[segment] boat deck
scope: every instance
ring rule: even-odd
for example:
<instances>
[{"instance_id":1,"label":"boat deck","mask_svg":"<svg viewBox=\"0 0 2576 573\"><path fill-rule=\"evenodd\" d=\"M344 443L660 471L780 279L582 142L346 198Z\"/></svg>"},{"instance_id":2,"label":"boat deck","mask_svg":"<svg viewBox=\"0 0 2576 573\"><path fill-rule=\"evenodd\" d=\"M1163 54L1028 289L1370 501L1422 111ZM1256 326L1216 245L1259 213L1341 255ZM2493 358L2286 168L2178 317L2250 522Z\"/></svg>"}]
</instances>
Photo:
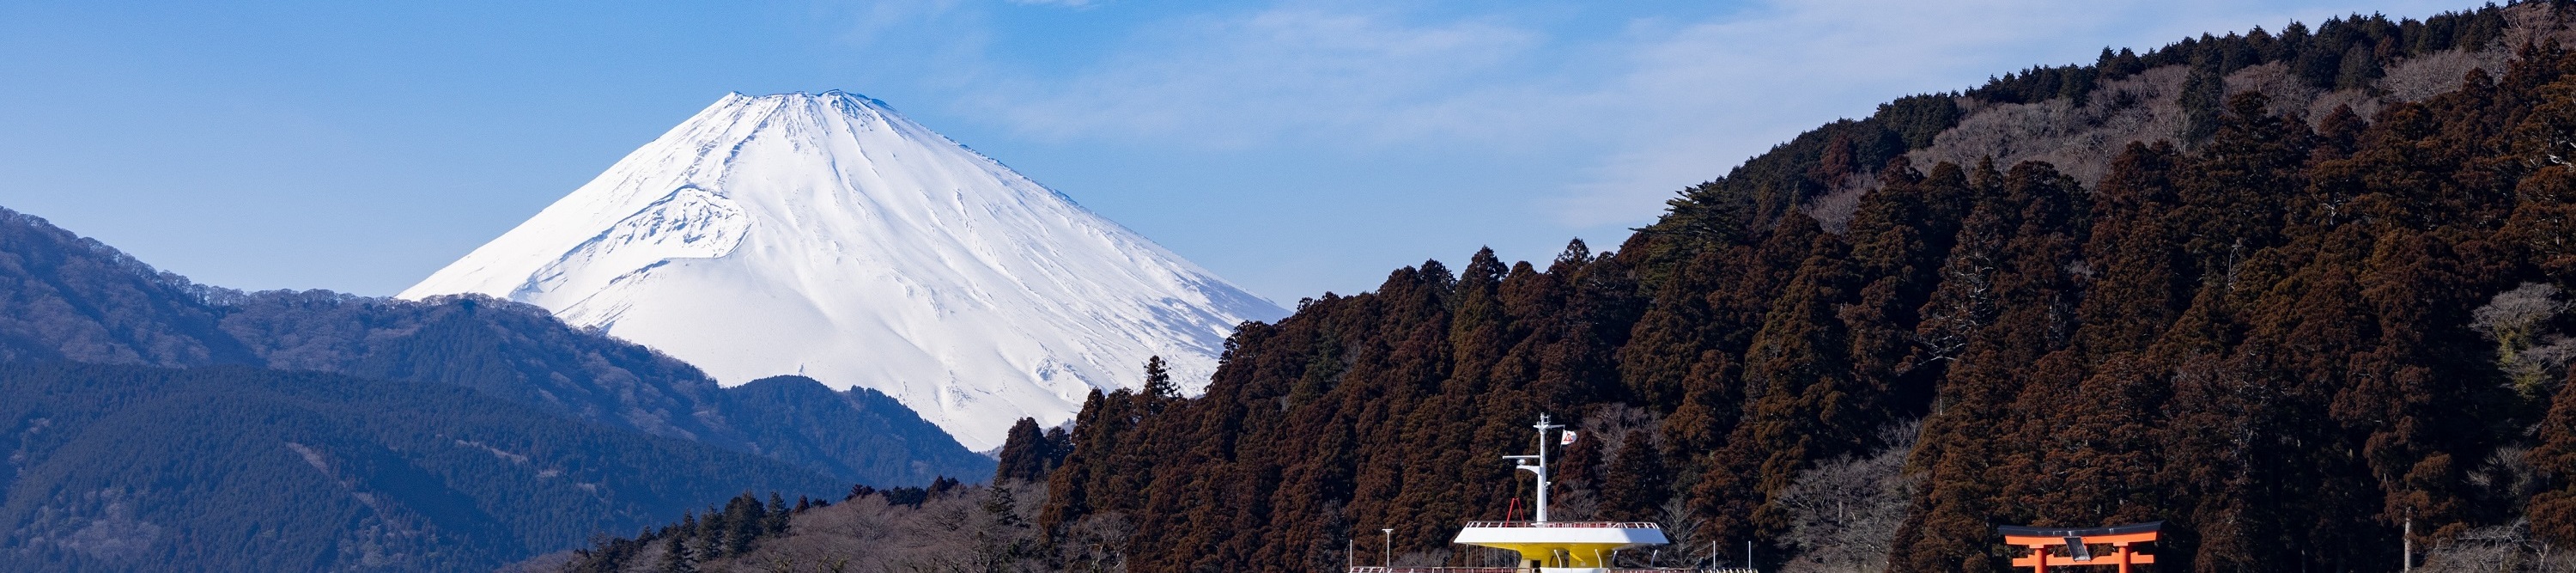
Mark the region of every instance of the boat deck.
<instances>
[{"instance_id":1,"label":"boat deck","mask_svg":"<svg viewBox=\"0 0 2576 573\"><path fill-rule=\"evenodd\" d=\"M1537 569L1506 567L1392 567L1360 566L1348 568L1348 573L1530 573L1538 571L1581 571L1605 573L1708 573L1708 570L1684 568L1541 568Z\"/></svg>"}]
</instances>

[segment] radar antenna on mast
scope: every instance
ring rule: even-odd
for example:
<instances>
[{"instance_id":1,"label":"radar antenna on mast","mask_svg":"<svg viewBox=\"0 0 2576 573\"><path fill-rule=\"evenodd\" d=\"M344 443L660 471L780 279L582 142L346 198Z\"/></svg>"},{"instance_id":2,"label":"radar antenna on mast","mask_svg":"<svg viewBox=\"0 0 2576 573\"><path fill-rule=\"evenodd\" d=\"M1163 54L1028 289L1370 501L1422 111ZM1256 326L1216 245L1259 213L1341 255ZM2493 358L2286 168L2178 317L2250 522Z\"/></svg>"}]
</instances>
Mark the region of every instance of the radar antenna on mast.
<instances>
[{"instance_id":1,"label":"radar antenna on mast","mask_svg":"<svg viewBox=\"0 0 2576 573\"><path fill-rule=\"evenodd\" d=\"M1551 431L1565 426L1553 424L1551 417L1543 412L1538 423L1531 426L1538 431L1538 453L1533 455L1504 456L1505 459L1514 460L1516 469L1532 472L1536 477L1536 492L1534 508L1534 523L1549 523L1548 511L1549 505L1549 476L1547 462L1547 448Z\"/></svg>"}]
</instances>

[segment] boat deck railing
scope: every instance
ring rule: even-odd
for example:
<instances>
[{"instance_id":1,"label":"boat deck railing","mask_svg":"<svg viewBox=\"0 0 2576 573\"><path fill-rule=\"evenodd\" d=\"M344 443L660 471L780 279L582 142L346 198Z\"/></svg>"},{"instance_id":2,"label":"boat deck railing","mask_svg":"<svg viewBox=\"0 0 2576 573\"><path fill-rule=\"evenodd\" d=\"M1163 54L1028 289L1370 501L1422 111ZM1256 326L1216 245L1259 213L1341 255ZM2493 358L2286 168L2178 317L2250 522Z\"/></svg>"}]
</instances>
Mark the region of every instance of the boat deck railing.
<instances>
[{"instance_id":1,"label":"boat deck railing","mask_svg":"<svg viewBox=\"0 0 2576 573\"><path fill-rule=\"evenodd\" d=\"M1595 522L1561 521L1540 522L1528 521L1469 521L1465 526L1469 528L1515 528L1532 527L1555 528L1603 528L1626 529L1661 529L1658 524L1651 522Z\"/></svg>"},{"instance_id":2,"label":"boat deck railing","mask_svg":"<svg viewBox=\"0 0 2576 573\"><path fill-rule=\"evenodd\" d=\"M1536 569L1507 567L1396 567L1357 566L1348 568L1348 573L1533 573ZM1609 568L1602 570L1611 573L1707 573L1711 570L1683 568ZM1723 573L1732 570L1716 570Z\"/></svg>"}]
</instances>

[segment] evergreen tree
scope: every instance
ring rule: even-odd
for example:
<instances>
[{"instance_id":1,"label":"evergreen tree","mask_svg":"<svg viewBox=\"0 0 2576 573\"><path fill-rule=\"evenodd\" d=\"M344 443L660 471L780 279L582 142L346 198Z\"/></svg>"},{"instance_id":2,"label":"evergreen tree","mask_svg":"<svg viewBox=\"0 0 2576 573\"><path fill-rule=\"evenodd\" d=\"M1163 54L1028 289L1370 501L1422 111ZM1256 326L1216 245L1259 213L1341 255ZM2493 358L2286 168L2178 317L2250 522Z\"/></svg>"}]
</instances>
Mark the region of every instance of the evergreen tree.
<instances>
[{"instance_id":1,"label":"evergreen tree","mask_svg":"<svg viewBox=\"0 0 2576 573\"><path fill-rule=\"evenodd\" d=\"M2193 65L2182 86L2178 101L2184 114L2186 122L2182 135L2185 142L2198 142L2205 139L2217 130L2226 93L2224 74L2219 70L2217 61L2203 60Z\"/></svg>"},{"instance_id":2,"label":"evergreen tree","mask_svg":"<svg viewBox=\"0 0 2576 573\"><path fill-rule=\"evenodd\" d=\"M2533 533L2558 544L2576 543L2576 389L2576 384L2561 384L2539 429L2540 444L2527 455L2533 468L2550 478L2549 488L2540 492L2529 500L2527 509Z\"/></svg>"},{"instance_id":3,"label":"evergreen tree","mask_svg":"<svg viewBox=\"0 0 2576 573\"><path fill-rule=\"evenodd\" d=\"M790 510L779 493L773 491L770 495L763 514L762 529L764 535L780 533L786 531L794 514Z\"/></svg>"},{"instance_id":4,"label":"evergreen tree","mask_svg":"<svg viewBox=\"0 0 2576 573\"><path fill-rule=\"evenodd\" d=\"M2083 256L2099 272L2080 310L2083 326L2080 336L2088 352L2097 357L2146 349L2176 319L2188 304L2193 280L2191 263L2177 246L2186 239L2166 220L2180 202L2172 175L2181 159L2172 145L2131 143L2114 162L2095 196L2096 215Z\"/></svg>"},{"instance_id":5,"label":"evergreen tree","mask_svg":"<svg viewBox=\"0 0 2576 573\"><path fill-rule=\"evenodd\" d=\"M1872 432L1886 415L1878 399L1885 394L1868 381L1853 380L1847 361L1848 335L1835 311L1850 302L1853 274L1844 245L1832 235L1819 235L1797 276L1766 313L1768 320L1746 353L1745 385L1748 395L1744 422L1736 426L1724 447L1717 452L1693 494L1706 519L1703 528L1725 544L1749 538L1775 539L1787 530L1787 515L1767 500L1815 460L1853 452L1867 445L1857 434ZM1814 226L1813 220L1794 215L1782 225Z\"/></svg>"},{"instance_id":6,"label":"evergreen tree","mask_svg":"<svg viewBox=\"0 0 2576 573\"><path fill-rule=\"evenodd\" d=\"M2005 487L2035 470L2030 450L2021 443L2040 431L2015 408L2025 390L2027 368L2071 343L2076 283L2067 273L2077 259L2086 207L2079 188L2046 164L2024 163L1997 179L1998 192L1982 199L1968 217L1944 274L1949 278L1931 303L1960 309L1924 314L1954 316L1941 329L1970 323L1940 390L1946 405L1928 418L1912 466L1930 480L1896 540L1897 568L1920 570L2000 571L2003 563L1974 541L1990 534L1989 523L2028 521L2026 509L2007 503Z\"/></svg>"},{"instance_id":7,"label":"evergreen tree","mask_svg":"<svg viewBox=\"0 0 2576 573\"><path fill-rule=\"evenodd\" d=\"M1621 440L1621 445L1601 479L1605 518L1620 521L1653 521L1662 519L1661 510L1664 501L1670 497L1670 475L1663 461L1664 455L1654 443L1653 433L1644 429L1631 429Z\"/></svg>"},{"instance_id":8,"label":"evergreen tree","mask_svg":"<svg viewBox=\"0 0 2576 573\"><path fill-rule=\"evenodd\" d=\"M999 483L1008 481L1045 482L1058 457L1054 451L1054 442L1040 431L1034 418L1021 418L1006 434L1006 440L998 455L999 463L993 481Z\"/></svg>"},{"instance_id":9,"label":"evergreen tree","mask_svg":"<svg viewBox=\"0 0 2576 573\"><path fill-rule=\"evenodd\" d=\"M679 531L684 534L672 535L665 538L662 566L659 570L663 573L694 573L698 570L695 566L696 559L690 546L691 536L684 533L694 530L696 526L694 517L686 517Z\"/></svg>"},{"instance_id":10,"label":"evergreen tree","mask_svg":"<svg viewBox=\"0 0 2576 573\"><path fill-rule=\"evenodd\" d=\"M1180 394L1179 388L1171 379L1165 362L1158 356L1151 356L1144 366L1145 378L1144 390L1146 395L1161 398L1178 398Z\"/></svg>"}]
</instances>

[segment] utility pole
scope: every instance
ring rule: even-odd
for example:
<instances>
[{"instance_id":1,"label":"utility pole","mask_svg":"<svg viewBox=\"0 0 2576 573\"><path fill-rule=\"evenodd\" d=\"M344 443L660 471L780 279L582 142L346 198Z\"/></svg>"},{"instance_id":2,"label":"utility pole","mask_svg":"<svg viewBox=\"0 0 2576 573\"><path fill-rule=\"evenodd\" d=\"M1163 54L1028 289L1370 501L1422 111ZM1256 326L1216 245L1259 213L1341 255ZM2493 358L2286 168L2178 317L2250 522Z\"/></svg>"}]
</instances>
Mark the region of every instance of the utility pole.
<instances>
[{"instance_id":1,"label":"utility pole","mask_svg":"<svg viewBox=\"0 0 2576 573\"><path fill-rule=\"evenodd\" d=\"M1391 571L1391 560L1392 556L1391 549L1392 528L1381 529L1385 536L1384 550L1382 556L1385 568Z\"/></svg>"},{"instance_id":2,"label":"utility pole","mask_svg":"<svg viewBox=\"0 0 2576 573\"><path fill-rule=\"evenodd\" d=\"M1346 538L1346 569L1356 566L1355 557L1355 539L1351 538Z\"/></svg>"},{"instance_id":3,"label":"utility pole","mask_svg":"<svg viewBox=\"0 0 2576 573\"><path fill-rule=\"evenodd\" d=\"M2409 508L2403 527L2403 544L2401 554L2401 572L2411 573L2412 555L2412 531L2411 508Z\"/></svg>"}]
</instances>

